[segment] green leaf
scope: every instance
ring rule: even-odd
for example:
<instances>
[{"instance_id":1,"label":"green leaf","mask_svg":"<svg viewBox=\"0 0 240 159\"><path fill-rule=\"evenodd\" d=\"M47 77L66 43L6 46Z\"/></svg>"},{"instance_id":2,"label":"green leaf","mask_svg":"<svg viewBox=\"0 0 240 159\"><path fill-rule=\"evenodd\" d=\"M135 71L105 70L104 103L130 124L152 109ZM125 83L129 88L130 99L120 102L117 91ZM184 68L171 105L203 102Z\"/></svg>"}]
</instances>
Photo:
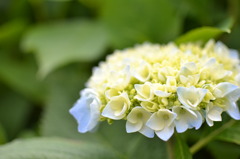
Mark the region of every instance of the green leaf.
<instances>
[{"instance_id":1,"label":"green leaf","mask_svg":"<svg viewBox=\"0 0 240 159\"><path fill-rule=\"evenodd\" d=\"M35 27L26 34L23 40L22 45L23 50L30 52L34 52L40 67L39 73L42 78L55 69L72 62L81 61L95 61L101 57L108 44L108 37L105 28L99 22L83 20L76 20L74 21L69 21L53 23L41 25Z\"/></svg>"},{"instance_id":2,"label":"green leaf","mask_svg":"<svg viewBox=\"0 0 240 159\"><path fill-rule=\"evenodd\" d=\"M240 145L240 121L236 121L232 126L225 130L217 136L218 137L216 138L221 140L230 142L235 143L239 145Z\"/></svg>"},{"instance_id":3,"label":"green leaf","mask_svg":"<svg viewBox=\"0 0 240 159\"><path fill-rule=\"evenodd\" d=\"M176 139L174 148L175 152L175 158L178 159L192 159L192 157L188 147L185 141L181 138L180 134L175 133L175 137Z\"/></svg>"},{"instance_id":4,"label":"green leaf","mask_svg":"<svg viewBox=\"0 0 240 159\"><path fill-rule=\"evenodd\" d=\"M64 159L109 159L118 158L114 152L109 148L105 146L96 143L78 142L77 141L58 138L32 138L34 139L19 140L15 141L4 146L0 147L0 155L1 153L0 159L15 159L13 158L20 159Z\"/></svg>"},{"instance_id":5,"label":"green leaf","mask_svg":"<svg viewBox=\"0 0 240 159\"><path fill-rule=\"evenodd\" d=\"M206 134L204 137L200 138L198 142L196 142L190 149L190 151L193 155L194 154L202 148L209 143L214 139L216 139L217 136L228 129L228 128L232 127L235 123L236 121L232 119L230 120L229 120L223 124L221 123L215 125L217 125L221 124L220 128L218 125L215 129L214 129ZM210 129L208 128L207 128L208 130Z\"/></svg>"},{"instance_id":6,"label":"green leaf","mask_svg":"<svg viewBox=\"0 0 240 159\"><path fill-rule=\"evenodd\" d=\"M99 9L100 14L99 18L107 27L111 37L111 41L113 46L117 48L122 48L147 41L156 42L160 43L165 42L172 40L178 36L181 30L182 26L183 16L177 6L173 5L179 1L171 0L130 0L105 0L100 2Z\"/></svg>"},{"instance_id":7,"label":"green leaf","mask_svg":"<svg viewBox=\"0 0 240 159\"><path fill-rule=\"evenodd\" d=\"M0 124L0 145L5 143L7 140L6 133L1 123Z\"/></svg>"},{"instance_id":8,"label":"green leaf","mask_svg":"<svg viewBox=\"0 0 240 159\"><path fill-rule=\"evenodd\" d=\"M0 90L4 92L5 93L0 92L0 120L3 127L6 133L9 140L10 140L17 136L20 131L25 127L27 123L29 118L28 118L32 107L31 107L29 102L24 98L13 92L6 89L3 89L5 90Z\"/></svg>"},{"instance_id":9,"label":"green leaf","mask_svg":"<svg viewBox=\"0 0 240 159\"><path fill-rule=\"evenodd\" d=\"M219 141L215 141L208 144L207 148L212 155L213 155L215 159L227 159L225 158L232 159L239 159L240 155L240 151L239 150L240 146L238 145L234 145L236 144L228 143Z\"/></svg>"},{"instance_id":10,"label":"green leaf","mask_svg":"<svg viewBox=\"0 0 240 159\"><path fill-rule=\"evenodd\" d=\"M73 105L79 97L79 92L83 87L89 76L90 68L88 65L84 64L85 65L79 64L74 64L63 68L51 74L45 79L47 86L49 89L49 93L47 98L45 102L45 109L41 121L40 130L42 135L47 136L57 136L71 138L75 139L77 138L81 138L81 134L77 132L77 124L73 117L70 115L69 110Z\"/></svg>"},{"instance_id":11,"label":"green leaf","mask_svg":"<svg viewBox=\"0 0 240 159\"><path fill-rule=\"evenodd\" d=\"M157 137L153 138L154 139L150 138L150 139L142 135L135 139L135 143L134 141L132 141L128 143L132 145L131 146L127 146L129 151L128 153L129 159L161 159L159 158L168 159L169 157L167 151L166 142L163 141Z\"/></svg>"},{"instance_id":12,"label":"green leaf","mask_svg":"<svg viewBox=\"0 0 240 159\"><path fill-rule=\"evenodd\" d=\"M212 25L222 19L225 18L226 14L227 14L225 10L221 9L221 3L216 3L216 1L202 0L184 0L177 4L177 5L182 7L187 13L188 15L192 20L190 23L186 23L186 26L189 27L188 25L195 25L191 23L196 23L202 25Z\"/></svg>"},{"instance_id":13,"label":"green leaf","mask_svg":"<svg viewBox=\"0 0 240 159\"><path fill-rule=\"evenodd\" d=\"M225 27L224 29L217 28L213 27L203 27L195 29L194 29L186 33L175 40L176 44L178 44L190 42L195 42L200 41L205 42L209 40L210 39L215 38L224 33L230 33L230 29Z\"/></svg>"},{"instance_id":14,"label":"green leaf","mask_svg":"<svg viewBox=\"0 0 240 159\"><path fill-rule=\"evenodd\" d=\"M45 90L43 82L39 81L36 76L37 69L36 62L35 64L33 58L25 57L27 58L16 58L16 55L11 56L9 52L0 52L0 61L1 65L0 70L0 81L7 85L14 90L28 98L30 98L30 100L41 101L44 99L45 95Z\"/></svg>"},{"instance_id":15,"label":"green leaf","mask_svg":"<svg viewBox=\"0 0 240 159\"><path fill-rule=\"evenodd\" d=\"M24 30L26 29L27 25L26 21L19 19L15 19L17 20L13 20L6 23L0 26L0 44L3 46L7 44L11 44L17 42L19 39Z\"/></svg>"}]
</instances>

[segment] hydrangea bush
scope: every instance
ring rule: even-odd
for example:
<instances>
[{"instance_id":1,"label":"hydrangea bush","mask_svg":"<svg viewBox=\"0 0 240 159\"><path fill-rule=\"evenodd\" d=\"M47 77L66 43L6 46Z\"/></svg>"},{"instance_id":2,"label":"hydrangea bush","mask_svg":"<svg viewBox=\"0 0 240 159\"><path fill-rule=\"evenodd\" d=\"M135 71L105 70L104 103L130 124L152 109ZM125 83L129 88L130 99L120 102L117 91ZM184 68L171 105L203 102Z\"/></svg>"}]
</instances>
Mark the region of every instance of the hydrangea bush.
<instances>
[{"instance_id":1,"label":"hydrangea bush","mask_svg":"<svg viewBox=\"0 0 240 159\"><path fill-rule=\"evenodd\" d=\"M165 45L160 45L147 43L120 51L118 50L108 56L105 62L101 62L98 67L93 68L93 74L86 85L87 87L80 92L81 97L69 111L76 119L78 123L78 131L82 133L94 130L100 121L107 120L110 124L115 120L126 120L126 130L128 133L139 132L147 137L152 138L155 134L162 140L166 141L173 135L175 128L178 133L182 133L191 128L199 129L205 121L209 126L213 126L215 122L222 121L221 114L226 111L233 119L240 120L240 114L236 102L240 96L240 68L238 55L238 51L227 48L223 43L210 40L203 46L200 44L194 43L182 44L178 46L173 43Z\"/></svg>"}]
</instances>

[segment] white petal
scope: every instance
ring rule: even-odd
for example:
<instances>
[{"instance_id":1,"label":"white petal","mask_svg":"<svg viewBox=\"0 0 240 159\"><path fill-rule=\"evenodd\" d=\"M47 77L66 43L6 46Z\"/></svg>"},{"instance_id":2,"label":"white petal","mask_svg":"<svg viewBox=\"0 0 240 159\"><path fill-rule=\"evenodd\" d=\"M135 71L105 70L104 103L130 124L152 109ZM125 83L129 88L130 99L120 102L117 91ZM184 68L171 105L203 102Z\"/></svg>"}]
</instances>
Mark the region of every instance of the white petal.
<instances>
[{"instance_id":1,"label":"white petal","mask_svg":"<svg viewBox=\"0 0 240 159\"><path fill-rule=\"evenodd\" d=\"M219 98L223 98L224 97L238 88L239 87L235 85L228 82L221 82L223 83L219 83L215 88L213 93L215 97Z\"/></svg>"},{"instance_id":2,"label":"white petal","mask_svg":"<svg viewBox=\"0 0 240 159\"><path fill-rule=\"evenodd\" d=\"M89 131L93 130L97 125L98 123L98 121L100 117L100 112L99 107L100 105L97 100L94 100L90 105L90 112L91 116L88 126Z\"/></svg>"},{"instance_id":3,"label":"white petal","mask_svg":"<svg viewBox=\"0 0 240 159\"><path fill-rule=\"evenodd\" d=\"M175 120L175 126L178 133L180 133L185 132L188 128L189 127L187 123L185 121L181 120Z\"/></svg>"},{"instance_id":4,"label":"white petal","mask_svg":"<svg viewBox=\"0 0 240 159\"><path fill-rule=\"evenodd\" d=\"M240 85L240 73L235 76L235 81L237 81L238 85Z\"/></svg>"},{"instance_id":5,"label":"white petal","mask_svg":"<svg viewBox=\"0 0 240 159\"><path fill-rule=\"evenodd\" d=\"M110 99L115 96L118 96L119 95L118 90L114 88L111 88L105 92L105 96L109 99Z\"/></svg>"},{"instance_id":6,"label":"white petal","mask_svg":"<svg viewBox=\"0 0 240 159\"><path fill-rule=\"evenodd\" d=\"M229 100L229 101L236 102L240 97L240 88L238 88L236 89L228 94L227 93L226 98L230 99Z\"/></svg>"},{"instance_id":7,"label":"white petal","mask_svg":"<svg viewBox=\"0 0 240 159\"><path fill-rule=\"evenodd\" d=\"M142 101L140 105L143 107L143 108L149 112L156 112L159 108L158 109L158 104L154 102L144 101L143 102Z\"/></svg>"},{"instance_id":8,"label":"white petal","mask_svg":"<svg viewBox=\"0 0 240 159\"><path fill-rule=\"evenodd\" d=\"M126 103L122 102L123 103L118 103L114 101L110 101L103 110L102 115L102 116L112 119L118 120L122 119L125 115L125 113L127 109Z\"/></svg>"},{"instance_id":9,"label":"white petal","mask_svg":"<svg viewBox=\"0 0 240 159\"><path fill-rule=\"evenodd\" d=\"M163 130L159 131L155 131L155 132L159 138L165 141L166 141L173 135L174 131L174 125L172 124L169 126L164 128Z\"/></svg>"},{"instance_id":10,"label":"white petal","mask_svg":"<svg viewBox=\"0 0 240 159\"><path fill-rule=\"evenodd\" d=\"M147 81L150 77L150 67L149 63L148 63L144 61L142 61L140 65L140 66L133 70L133 73L132 73L135 78L142 82L143 82Z\"/></svg>"},{"instance_id":11,"label":"white petal","mask_svg":"<svg viewBox=\"0 0 240 159\"><path fill-rule=\"evenodd\" d=\"M212 127L213 125L213 121L210 119L206 117L206 121L209 126Z\"/></svg>"},{"instance_id":12,"label":"white petal","mask_svg":"<svg viewBox=\"0 0 240 159\"><path fill-rule=\"evenodd\" d=\"M155 130L160 130L164 129L164 125L165 126L163 121L158 117L157 113L154 113L147 122L146 125L152 129Z\"/></svg>"},{"instance_id":13,"label":"white petal","mask_svg":"<svg viewBox=\"0 0 240 159\"><path fill-rule=\"evenodd\" d=\"M200 128L203 122L203 118L200 112L196 111L193 112L197 115L197 116L196 120L192 120L191 123L192 127L195 127L196 130Z\"/></svg>"},{"instance_id":14,"label":"white petal","mask_svg":"<svg viewBox=\"0 0 240 159\"><path fill-rule=\"evenodd\" d=\"M140 101L146 101L144 102L149 101L149 99L145 99L144 97L138 95L137 94L134 98Z\"/></svg>"},{"instance_id":15,"label":"white petal","mask_svg":"<svg viewBox=\"0 0 240 159\"><path fill-rule=\"evenodd\" d=\"M229 49L229 56L234 59L239 59L239 52L238 51L233 49Z\"/></svg>"},{"instance_id":16,"label":"white petal","mask_svg":"<svg viewBox=\"0 0 240 159\"><path fill-rule=\"evenodd\" d=\"M221 114L223 110L223 109L217 106L213 106L209 111L207 115L209 119L211 119L213 121L222 121Z\"/></svg>"},{"instance_id":17,"label":"white petal","mask_svg":"<svg viewBox=\"0 0 240 159\"><path fill-rule=\"evenodd\" d=\"M177 115L169 110L167 109L161 109L157 112L153 113L149 120L147 121L146 125L152 129L156 131L162 130L166 127L170 126L173 122Z\"/></svg>"},{"instance_id":18,"label":"white petal","mask_svg":"<svg viewBox=\"0 0 240 159\"><path fill-rule=\"evenodd\" d=\"M218 41L215 45L214 51L220 55L220 56L225 54L228 53L228 49L222 42Z\"/></svg>"},{"instance_id":19,"label":"white petal","mask_svg":"<svg viewBox=\"0 0 240 159\"><path fill-rule=\"evenodd\" d=\"M228 107L227 112L232 118L236 120L240 120L240 114L239 109L236 103L234 102L229 102L229 103Z\"/></svg>"},{"instance_id":20,"label":"white petal","mask_svg":"<svg viewBox=\"0 0 240 159\"><path fill-rule=\"evenodd\" d=\"M126 129L127 133L130 133L139 131L142 127L142 123L132 123L128 121L126 123Z\"/></svg>"},{"instance_id":21,"label":"white petal","mask_svg":"<svg viewBox=\"0 0 240 159\"><path fill-rule=\"evenodd\" d=\"M211 67L216 63L216 59L214 58L210 58L204 65L204 67L208 67L206 68Z\"/></svg>"},{"instance_id":22,"label":"white petal","mask_svg":"<svg viewBox=\"0 0 240 159\"><path fill-rule=\"evenodd\" d=\"M190 75L196 72L197 68L196 64L193 62L188 62L190 63L186 63L181 67L180 72L180 74L186 76Z\"/></svg>"},{"instance_id":23,"label":"white petal","mask_svg":"<svg viewBox=\"0 0 240 159\"><path fill-rule=\"evenodd\" d=\"M202 122L202 118L201 114L197 111L194 111L184 107L179 106L175 106L174 108L173 106L173 113L174 111L177 115L177 117L174 122L175 122L176 130L181 133L187 130L187 128L191 128L195 127L195 129L197 129L201 126Z\"/></svg>"},{"instance_id":24,"label":"white petal","mask_svg":"<svg viewBox=\"0 0 240 159\"><path fill-rule=\"evenodd\" d=\"M100 111L99 109L100 105L101 105L96 92L92 89L88 88L81 91L81 97L74 105L69 111L74 117L77 120L78 124L78 131L82 133L84 133L88 131L91 131L97 126L100 115Z\"/></svg>"},{"instance_id":25,"label":"white petal","mask_svg":"<svg viewBox=\"0 0 240 159\"><path fill-rule=\"evenodd\" d=\"M153 138L154 136L154 130L153 130L150 128L146 126L144 126L139 132L149 138Z\"/></svg>"},{"instance_id":26,"label":"white petal","mask_svg":"<svg viewBox=\"0 0 240 159\"><path fill-rule=\"evenodd\" d=\"M135 84L134 86L137 92L137 96L136 94L135 98L141 101L147 101L153 98L154 96L152 87L150 82L147 82L143 84Z\"/></svg>"},{"instance_id":27,"label":"white petal","mask_svg":"<svg viewBox=\"0 0 240 159\"><path fill-rule=\"evenodd\" d=\"M202 101L208 90L206 89L196 88L192 86L193 87L188 88L184 87L178 87L177 89L177 93L179 101L185 106L189 108L196 108L201 101Z\"/></svg>"},{"instance_id":28,"label":"white petal","mask_svg":"<svg viewBox=\"0 0 240 159\"><path fill-rule=\"evenodd\" d=\"M148 127L146 125L147 120L150 118L151 114L152 113L147 112L146 110L139 106L135 107L134 107L128 115L127 118L126 129L128 133L139 131L142 134L150 138L152 138L154 135L154 131Z\"/></svg>"},{"instance_id":29,"label":"white petal","mask_svg":"<svg viewBox=\"0 0 240 159\"><path fill-rule=\"evenodd\" d=\"M168 97L172 94L170 93L164 92L164 91L157 90L153 93L156 95L160 97Z\"/></svg>"},{"instance_id":30,"label":"white petal","mask_svg":"<svg viewBox=\"0 0 240 159\"><path fill-rule=\"evenodd\" d=\"M119 120L125 117L126 113L130 106L130 102L127 93L124 92L118 96L116 96L112 97L105 107L102 112L102 116L104 116L111 119Z\"/></svg>"},{"instance_id":31,"label":"white petal","mask_svg":"<svg viewBox=\"0 0 240 159\"><path fill-rule=\"evenodd\" d=\"M82 97L81 99L77 101L77 102L70 110L70 112L74 117L77 121L78 123L78 131L82 133L84 133L88 131L87 126L90 119L90 111L86 104L85 106L86 100L86 99Z\"/></svg>"}]
</instances>

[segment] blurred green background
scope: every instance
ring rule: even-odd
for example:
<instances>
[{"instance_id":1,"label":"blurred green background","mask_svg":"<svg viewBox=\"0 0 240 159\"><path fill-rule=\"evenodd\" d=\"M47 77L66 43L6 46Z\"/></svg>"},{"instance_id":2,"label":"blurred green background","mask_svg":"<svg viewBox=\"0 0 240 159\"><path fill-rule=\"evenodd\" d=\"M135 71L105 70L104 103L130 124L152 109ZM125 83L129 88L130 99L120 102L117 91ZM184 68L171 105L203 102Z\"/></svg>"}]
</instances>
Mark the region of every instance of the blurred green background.
<instances>
[{"instance_id":1,"label":"blurred green background","mask_svg":"<svg viewBox=\"0 0 240 159\"><path fill-rule=\"evenodd\" d=\"M226 33L217 38L232 48L240 50L240 1L238 0L0 0L0 144L5 144L17 138L25 138L37 136L55 136L76 139L87 138L93 141L92 134L82 135L77 132L77 125L75 121L68 112L76 100L79 96L79 91L83 88L85 83L91 74L92 67L97 66L99 61L104 60L106 56L115 50L133 46L138 43L148 42L164 44L174 40L181 35L192 29L205 26L217 27L222 28L231 21L231 34ZM227 155L232 155L232 159L239 157L239 146L230 144L229 149L224 155L220 155L214 151L212 145L201 152L205 155L221 159ZM197 156L201 157L200 152Z\"/></svg>"}]
</instances>

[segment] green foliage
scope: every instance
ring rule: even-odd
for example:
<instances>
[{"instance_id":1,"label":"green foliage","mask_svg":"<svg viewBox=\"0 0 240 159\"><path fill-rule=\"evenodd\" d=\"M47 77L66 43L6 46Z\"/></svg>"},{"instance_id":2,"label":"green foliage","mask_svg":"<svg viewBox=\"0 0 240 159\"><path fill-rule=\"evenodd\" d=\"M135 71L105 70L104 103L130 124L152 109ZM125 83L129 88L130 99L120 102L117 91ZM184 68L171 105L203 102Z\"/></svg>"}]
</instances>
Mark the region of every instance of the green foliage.
<instances>
[{"instance_id":1,"label":"green foliage","mask_svg":"<svg viewBox=\"0 0 240 159\"><path fill-rule=\"evenodd\" d=\"M2 125L1 124L0 122L0 145L5 143L7 141L6 137L6 133Z\"/></svg>"},{"instance_id":2,"label":"green foliage","mask_svg":"<svg viewBox=\"0 0 240 159\"><path fill-rule=\"evenodd\" d=\"M5 89L4 94L1 94L0 103L1 107L0 108L0 119L2 126L6 132L7 138L9 139L13 139L24 127L27 123L29 112L30 114L31 108L30 103L25 99L22 98L17 94L11 91L6 90ZM11 115L12 117L9 116Z\"/></svg>"},{"instance_id":3,"label":"green foliage","mask_svg":"<svg viewBox=\"0 0 240 159\"><path fill-rule=\"evenodd\" d=\"M225 32L229 33L231 31L228 29L220 29L212 27L201 27L203 28L199 28L192 30L185 34L181 36L177 39L176 40L175 42L178 44L196 41L200 41L205 42L209 40L210 39L215 38Z\"/></svg>"},{"instance_id":4,"label":"green foliage","mask_svg":"<svg viewBox=\"0 0 240 159\"><path fill-rule=\"evenodd\" d=\"M117 158L117 155L111 151L111 149L105 146L99 144L93 143L78 142L73 140L56 138L33 138L35 139L18 140L11 143L1 148L0 149L0 155L1 153L0 159L12 159L16 158L21 159L65 159L107 159Z\"/></svg>"},{"instance_id":5,"label":"green foliage","mask_svg":"<svg viewBox=\"0 0 240 159\"><path fill-rule=\"evenodd\" d=\"M59 67L67 64L71 62L82 61L93 61L99 58L102 54L107 45L108 40L106 30L97 22L93 22L85 20L76 20L78 21L61 22L50 24L38 26L29 31L23 40L22 46L23 50L36 53L37 60L39 64L40 68L39 72L40 76L44 76L53 70Z\"/></svg>"},{"instance_id":6,"label":"green foliage","mask_svg":"<svg viewBox=\"0 0 240 159\"><path fill-rule=\"evenodd\" d=\"M186 143L179 134L175 134L176 139L175 144L175 158L178 159L192 159L192 156Z\"/></svg>"},{"instance_id":7,"label":"green foliage","mask_svg":"<svg viewBox=\"0 0 240 159\"><path fill-rule=\"evenodd\" d=\"M30 58L19 60L12 56L8 53L2 52L0 52L0 61L1 65L0 70L0 80L10 87L14 90L15 90L31 100L39 101L43 100L45 91L44 89L43 82L38 79L37 80L36 73L37 67L32 58Z\"/></svg>"},{"instance_id":8,"label":"green foliage","mask_svg":"<svg viewBox=\"0 0 240 159\"><path fill-rule=\"evenodd\" d=\"M0 38L0 42L1 44L5 44L6 46L6 42L14 43L14 42L18 41L20 36L25 29L27 25L25 21L20 19L18 20L13 20L9 22L8 22L0 27L0 33L1 31Z\"/></svg>"},{"instance_id":9,"label":"green foliage","mask_svg":"<svg viewBox=\"0 0 240 159\"><path fill-rule=\"evenodd\" d=\"M131 159L164 158L168 159L179 158L210 158L221 159L225 158L236 159L240 157L240 126L239 121L235 122L224 118L224 122L220 122L212 127L204 127L198 130L190 130L183 134L178 134L171 140L170 144L162 141L158 138L149 139L138 133L126 134L124 122L115 122L110 125L105 122L101 124L96 132L83 134L77 133L77 124L68 111L79 97L79 92L84 86L91 73L92 68L105 59L107 54L114 50L132 46L137 43L149 42L158 43L166 43L174 40L177 44L193 41L200 41L204 42L212 38L221 40L234 49L239 49L239 35L240 31L239 2L235 0L222 1L216 0L107 0L80 0L76 1L70 0L1 0L0 5L0 142L0 158L6 159L11 158L35 158L82 158L87 159L102 158ZM39 138L28 139L37 136ZM201 152L195 154L196 150ZM188 145L192 145L189 150Z\"/></svg>"},{"instance_id":10,"label":"green foliage","mask_svg":"<svg viewBox=\"0 0 240 159\"><path fill-rule=\"evenodd\" d=\"M231 127L227 129L217 136L217 138L222 140L238 144L239 146L240 144L240 121L238 121L234 123Z\"/></svg>"},{"instance_id":11,"label":"green foliage","mask_svg":"<svg viewBox=\"0 0 240 159\"><path fill-rule=\"evenodd\" d=\"M222 142L216 141L212 142L206 147L208 148L210 153L215 157L213 158L220 159L227 159L225 158L234 159L238 159L240 155L239 147L240 146L229 143Z\"/></svg>"},{"instance_id":12,"label":"green foliage","mask_svg":"<svg viewBox=\"0 0 240 159\"><path fill-rule=\"evenodd\" d=\"M69 113L69 110L72 106L79 96L79 90L83 88L83 85L86 81L89 76L90 68L87 68L87 65L72 65L65 68L54 73L47 78L47 83L49 90L49 94L46 100L46 107L43 113L40 126L40 133L45 136L59 136L71 138L76 138L82 135L77 132L77 124ZM62 129L63 124L65 128Z\"/></svg>"},{"instance_id":13,"label":"green foliage","mask_svg":"<svg viewBox=\"0 0 240 159\"><path fill-rule=\"evenodd\" d=\"M183 16L177 7L172 4L178 2L174 0L140 0L142 1L136 0L113 0L104 0L100 6L99 4L99 18L106 26L110 33L111 37L111 42L115 48L122 48L137 43L141 43L146 41L159 42L167 42L176 38L179 34L181 30L182 26Z\"/></svg>"}]
</instances>

